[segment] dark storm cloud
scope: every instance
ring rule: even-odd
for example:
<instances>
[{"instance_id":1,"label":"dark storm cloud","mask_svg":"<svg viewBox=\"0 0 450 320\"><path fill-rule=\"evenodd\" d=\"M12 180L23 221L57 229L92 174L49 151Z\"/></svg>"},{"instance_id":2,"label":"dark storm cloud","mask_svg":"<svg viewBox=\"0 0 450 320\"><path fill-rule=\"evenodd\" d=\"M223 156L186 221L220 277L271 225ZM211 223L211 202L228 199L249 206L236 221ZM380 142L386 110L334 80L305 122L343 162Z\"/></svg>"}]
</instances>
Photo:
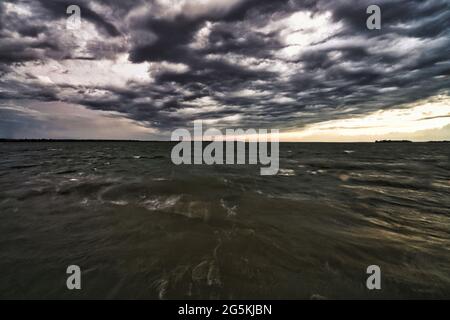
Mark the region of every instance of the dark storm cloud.
<instances>
[{"instance_id":1,"label":"dark storm cloud","mask_svg":"<svg viewBox=\"0 0 450 320\"><path fill-rule=\"evenodd\" d=\"M118 111L135 120L144 120L162 131L190 125L190 121L198 119L218 119L217 126L297 128L305 124L360 115L380 109L386 109L443 93L448 95L450 63L450 5L447 0L331 1L320 0L298 1L292 0L168 1L137 1L101 0L91 1L47 0L27 1L0 3L0 64L1 86L0 99L55 100L80 104L96 110ZM129 80L123 85L88 82L89 78L96 78L95 70L86 75L86 85L71 84L69 80L41 83L42 78L18 73L19 67L30 63L48 64L73 60L81 69L89 62L116 61L123 53L128 55L130 64L150 64L148 74L152 81ZM93 25L101 36L86 41L82 48L61 29L56 29L57 21L64 23L67 5L80 5L83 20ZM376 3L382 8L382 30L366 29L366 7ZM32 11L28 16L10 9L9 5L23 6ZM299 16L297 21L286 22L295 12L309 12L308 16ZM300 20L323 21L318 25Z\"/></svg>"},{"instance_id":2,"label":"dark storm cloud","mask_svg":"<svg viewBox=\"0 0 450 320\"><path fill-rule=\"evenodd\" d=\"M383 23L389 28L398 23L405 23L414 22L420 24L427 24L438 17L443 14L448 14L449 4L447 0L430 0L426 1L416 0L383 0L379 1L363 0L357 1L346 0L342 1L333 1L324 7L331 10L335 21L345 21L349 26L351 31L364 31L362 26L365 26L367 16L361 14L361 12L365 12L367 7L371 5L376 4L382 8L383 14ZM420 33L423 27L416 31ZM432 34L427 34L426 37L432 36ZM445 25L440 30L445 30Z\"/></svg>"},{"instance_id":3,"label":"dark storm cloud","mask_svg":"<svg viewBox=\"0 0 450 320\"><path fill-rule=\"evenodd\" d=\"M82 17L90 22L94 23L99 29L99 30L104 32L106 36L110 36L115 37L120 35L119 30L110 22L103 16L91 9L89 5L91 1L69 0L38 0L39 4L49 13L49 19L61 19L67 17L66 9L71 5L78 5L80 8L82 13Z\"/></svg>"},{"instance_id":4,"label":"dark storm cloud","mask_svg":"<svg viewBox=\"0 0 450 320\"><path fill-rule=\"evenodd\" d=\"M212 46L205 49L212 51L219 49L221 52L237 51L245 46L249 47L252 46L253 52L261 46L260 39L249 33L246 45L232 43L235 39L232 30L226 30L232 28L232 23L234 23L245 20L246 16L251 14L256 15L256 21L263 15L270 15L279 11L297 7L292 5L285 7L291 1L283 0L245 0L239 2L228 11L220 12L213 11L204 13L194 17L187 15L183 12L178 13L176 16L170 19L160 18L154 18L150 13L136 21L134 27L152 32L156 35L156 40L144 45L137 45L132 48L130 57L133 62L152 61L159 61L163 60L172 61L184 61L190 59L195 53L186 46L192 41L194 35L205 22L224 23L228 25L220 31L220 26L211 34L210 38ZM217 44L218 40L223 40L224 47L220 48L214 48L214 43ZM240 30L234 30L236 33Z\"/></svg>"}]
</instances>

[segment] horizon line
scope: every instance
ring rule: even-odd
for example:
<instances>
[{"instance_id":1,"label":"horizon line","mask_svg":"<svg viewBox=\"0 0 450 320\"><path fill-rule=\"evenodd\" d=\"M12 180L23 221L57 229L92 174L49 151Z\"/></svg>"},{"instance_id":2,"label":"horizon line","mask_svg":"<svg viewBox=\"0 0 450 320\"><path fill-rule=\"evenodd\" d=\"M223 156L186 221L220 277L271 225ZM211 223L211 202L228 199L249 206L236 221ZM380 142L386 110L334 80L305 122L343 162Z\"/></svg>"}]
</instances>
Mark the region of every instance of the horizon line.
<instances>
[{"instance_id":1,"label":"horizon line","mask_svg":"<svg viewBox=\"0 0 450 320\"><path fill-rule=\"evenodd\" d=\"M59 139L49 138L0 138L0 142L162 142L169 142L178 143L183 141L161 140L151 140L129 139L85 139L63 138ZM383 139L384 140L364 141L279 141L279 143L345 143L449 143L450 140L432 140L416 141L403 139L399 140ZM189 140L189 142L215 142L212 140ZM249 141L235 140L231 140L234 142L242 142L249 143ZM228 142L226 141L220 141L223 142Z\"/></svg>"}]
</instances>

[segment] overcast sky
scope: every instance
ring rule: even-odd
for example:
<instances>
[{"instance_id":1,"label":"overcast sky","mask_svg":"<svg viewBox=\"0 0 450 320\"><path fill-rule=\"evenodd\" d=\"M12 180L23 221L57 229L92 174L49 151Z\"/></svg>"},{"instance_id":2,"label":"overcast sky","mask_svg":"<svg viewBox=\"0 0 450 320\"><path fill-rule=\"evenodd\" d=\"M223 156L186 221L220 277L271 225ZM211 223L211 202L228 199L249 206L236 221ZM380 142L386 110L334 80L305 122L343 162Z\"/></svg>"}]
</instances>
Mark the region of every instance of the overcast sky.
<instances>
[{"instance_id":1,"label":"overcast sky","mask_svg":"<svg viewBox=\"0 0 450 320\"><path fill-rule=\"evenodd\" d=\"M7 1L0 2L0 138L58 138L167 139L175 128L192 128L194 120L203 120L207 126L218 128L272 128L281 130L283 141L368 141L385 138L423 140L450 140L450 1L446 0L352 0L120 0L29 0ZM378 4L382 11L381 31L366 28L367 6ZM68 30L66 8L74 4L81 8L81 27L77 30Z\"/></svg>"}]
</instances>

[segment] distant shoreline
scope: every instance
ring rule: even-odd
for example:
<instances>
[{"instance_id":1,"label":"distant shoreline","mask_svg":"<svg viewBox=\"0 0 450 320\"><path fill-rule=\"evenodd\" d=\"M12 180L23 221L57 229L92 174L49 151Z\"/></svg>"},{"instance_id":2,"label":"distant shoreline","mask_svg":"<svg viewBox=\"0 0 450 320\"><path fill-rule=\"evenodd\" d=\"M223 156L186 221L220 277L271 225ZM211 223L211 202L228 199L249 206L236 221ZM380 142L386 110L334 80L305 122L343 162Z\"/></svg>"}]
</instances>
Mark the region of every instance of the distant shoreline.
<instances>
[{"instance_id":1,"label":"distant shoreline","mask_svg":"<svg viewBox=\"0 0 450 320\"><path fill-rule=\"evenodd\" d=\"M413 141L407 140L379 140L375 141L375 143L413 143Z\"/></svg>"},{"instance_id":2,"label":"distant shoreline","mask_svg":"<svg viewBox=\"0 0 450 320\"><path fill-rule=\"evenodd\" d=\"M113 140L101 139L6 139L2 138L1 137L0 142L169 142L171 141L157 140L117 140L111 139Z\"/></svg>"},{"instance_id":3,"label":"distant shoreline","mask_svg":"<svg viewBox=\"0 0 450 320\"><path fill-rule=\"evenodd\" d=\"M10 139L0 138L0 142L28 142L32 143L47 142L55 143L68 142L92 142L99 143L105 142L126 143L165 143L169 142L174 143L177 141L159 140L121 140L89 139ZM434 141L416 141L418 142L407 140L378 140L373 142L310 142L279 142L282 143L335 143L337 144L340 143L344 144L348 143L381 144L406 143L450 143L450 140ZM206 141L206 140L202 142L213 142L211 141Z\"/></svg>"},{"instance_id":4,"label":"distant shoreline","mask_svg":"<svg viewBox=\"0 0 450 320\"><path fill-rule=\"evenodd\" d=\"M377 144L382 144L399 143L449 143L450 141L445 140L439 141L430 141L416 142L408 140L378 140L374 142Z\"/></svg>"}]
</instances>

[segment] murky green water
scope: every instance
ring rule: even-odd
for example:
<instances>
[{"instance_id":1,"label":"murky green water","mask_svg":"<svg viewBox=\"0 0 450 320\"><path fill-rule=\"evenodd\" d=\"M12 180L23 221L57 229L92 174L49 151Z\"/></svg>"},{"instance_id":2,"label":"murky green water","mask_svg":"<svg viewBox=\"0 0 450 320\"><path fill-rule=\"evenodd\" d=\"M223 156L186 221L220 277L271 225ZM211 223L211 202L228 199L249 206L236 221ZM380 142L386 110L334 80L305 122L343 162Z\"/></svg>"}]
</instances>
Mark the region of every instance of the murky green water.
<instances>
[{"instance_id":1,"label":"murky green water","mask_svg":"<svg viewBox=\"0 0 450 320\"><path fill-rule=\"evenodd\" d=\"M315 295L331 298L450 298L450 144L281 144L280 175L261 177L258 166L175 166L170 163L170 143L0 143L0 298L143 298L158 299L271 298L308 299ZM66 267L73 264L82 268L82 291L69 291L66 287ZM382 291L368 291L365 285L368 265L380 265L382 272Z\"/></svg>"}]
</instances>

